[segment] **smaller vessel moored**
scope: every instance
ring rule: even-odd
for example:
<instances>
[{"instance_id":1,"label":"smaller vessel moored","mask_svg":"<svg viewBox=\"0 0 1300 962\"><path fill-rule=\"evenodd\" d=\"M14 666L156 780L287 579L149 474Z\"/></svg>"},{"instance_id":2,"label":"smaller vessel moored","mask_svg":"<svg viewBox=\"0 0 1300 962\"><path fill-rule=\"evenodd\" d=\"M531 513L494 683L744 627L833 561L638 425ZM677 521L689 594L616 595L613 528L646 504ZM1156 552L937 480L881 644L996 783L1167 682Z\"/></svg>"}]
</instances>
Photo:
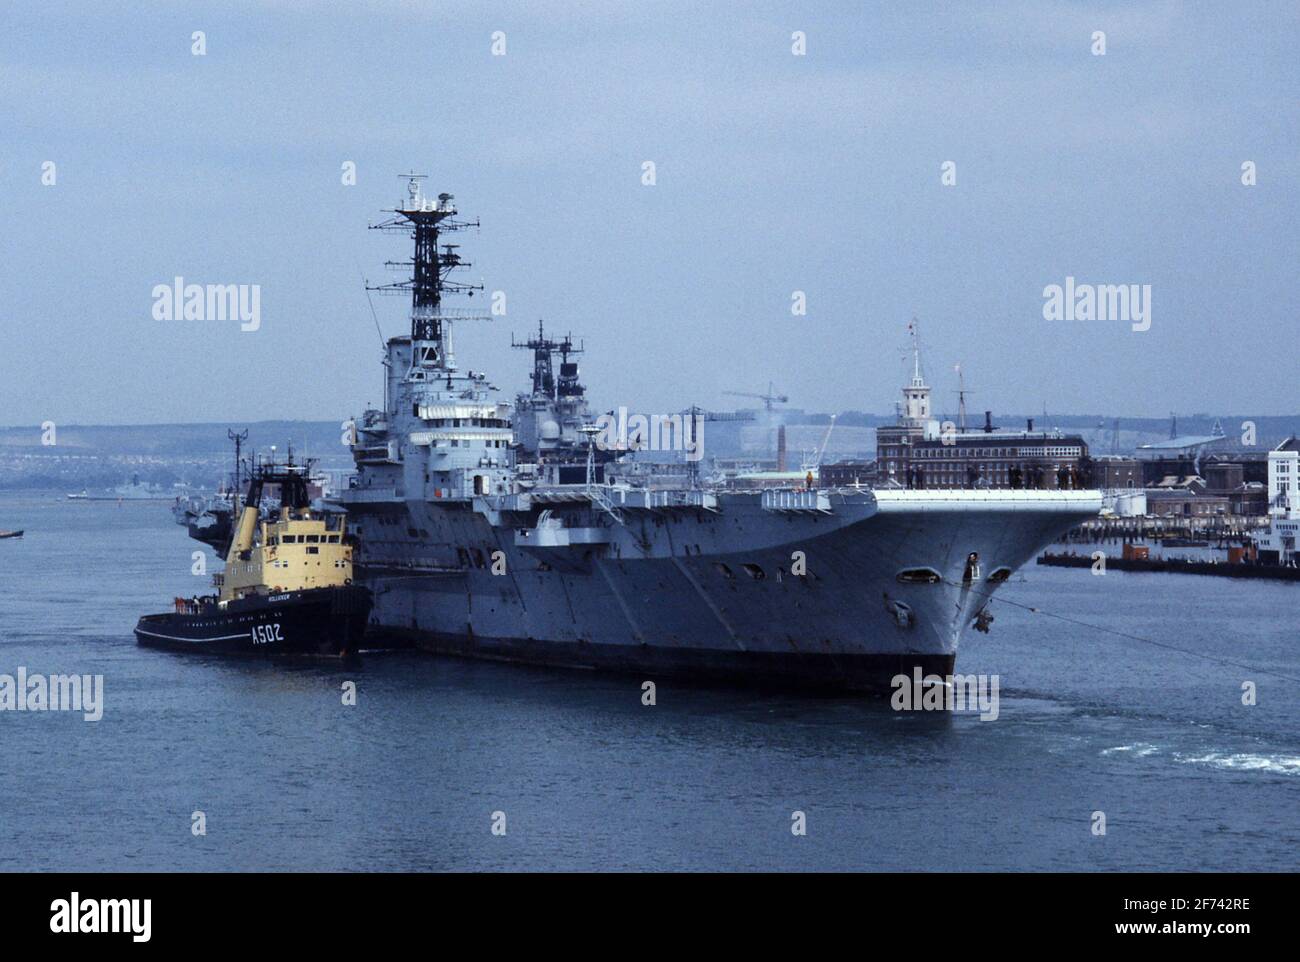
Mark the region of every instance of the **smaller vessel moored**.
<instances>
[{"instance_id":1,"label":"smaller vessel moored","mask_svg":"<svg viewBox=\"0 0 1300 962\"><path fill-rule=\"evenodd\" d=\"M344 656L358 651L373 602L369 589L352 584L352 546L343 516L325 516L312 509L308 486L310 464L294 465L291 459L286 465L262 465L254 473L226 559L225 572L213 576L218 595L175 600L175 611L143 616L134 630L139 645L227 654L286 654ZM260 513L263 491L272 484L280 489L278 515L263 520Z\"/></svg>"},{"instance_id":2,"label":"smaller vessel moored","mask_svg":"<svg viewBox=\"0 0 1300 962\"><path fill-rule=\"evenodd\" d=\"M106 489L84 489L80 492L66 494L67 500L96 502L155 501L170 501L176 497L175 493L153 483L141 483L138 475L133 475L130 483Z\"/></svg>"}]
</instances>

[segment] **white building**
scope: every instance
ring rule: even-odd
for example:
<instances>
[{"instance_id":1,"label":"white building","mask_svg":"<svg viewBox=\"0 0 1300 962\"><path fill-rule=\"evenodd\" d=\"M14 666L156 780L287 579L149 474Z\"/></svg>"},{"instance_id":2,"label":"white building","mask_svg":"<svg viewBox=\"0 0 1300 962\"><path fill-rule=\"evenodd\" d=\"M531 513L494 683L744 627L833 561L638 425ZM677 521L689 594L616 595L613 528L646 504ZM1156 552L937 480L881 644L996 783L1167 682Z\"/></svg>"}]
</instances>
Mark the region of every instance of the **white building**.
<instances>
[{"instance_id":1,"label":"white building","mask_svg":"<svg viewBox=\"0 0 1300 962\"><path fill-rule=\"evenodd\" d=\"M1297 546L1300 541L1300 440L1293 436L1268 453L1268 498L1270 526L1255 535L1254 540L1261 562L1300 565L1300 551Z\"/></svg>"},{"instance_id":2,"label":"white building","mask_svg":"<svg viewBox=\"0 0 1300 962\"><path fill-rule=\"evenodd\" d=\"M1268 454L1268 500L1270 516L1288 520L1300 520L1300 441L1294 436L1280 444Z\"/></svg>"}]
</instances>

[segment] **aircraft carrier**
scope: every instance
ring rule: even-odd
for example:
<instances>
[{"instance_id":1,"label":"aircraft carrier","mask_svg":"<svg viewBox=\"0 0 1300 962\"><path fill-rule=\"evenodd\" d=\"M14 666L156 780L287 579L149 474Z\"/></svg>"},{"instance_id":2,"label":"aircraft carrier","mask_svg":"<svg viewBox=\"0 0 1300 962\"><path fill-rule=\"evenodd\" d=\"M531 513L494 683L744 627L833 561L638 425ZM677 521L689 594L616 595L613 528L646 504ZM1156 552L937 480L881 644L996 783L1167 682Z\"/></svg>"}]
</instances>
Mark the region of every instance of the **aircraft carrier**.
<instances>
[{"instance_id":1,"label":"aircraft carrier","mask_svg":"<svg viewBox=\"0 0 1300 962\"><path fill-rule=\"evenodd\" d=\"M384 405L356 418L353 451L358 476L339 496L358 540L354 574L375 596L367 644L408 643L439 653L533 664L634 672L651 679L668 676L819 688L884 691L897 673L952 674L963 634L972 626L988 630L988 598L1001 582L1060 534L1101 509L1100 491L836 489L805 485L741 491L700 478L697 461L687 473L658 476L624 451L601 443L580 384L572 340L548 338L542 329L523 346L534 351L533 389L512 404L500 399L484 373L460 368L453 350L453 327L487 314L443 303L450 295L473 295L482 289L453 279L467 264L446 236L478 224L460 219L450 194L425 197L420 176L410 176L406 197L376 229L410 234L415 242L408 279L376 289L410 296L410 333L386 340ZM561 354L560 378L554 377L550 357Z\"/></svg>"}]
</instances>

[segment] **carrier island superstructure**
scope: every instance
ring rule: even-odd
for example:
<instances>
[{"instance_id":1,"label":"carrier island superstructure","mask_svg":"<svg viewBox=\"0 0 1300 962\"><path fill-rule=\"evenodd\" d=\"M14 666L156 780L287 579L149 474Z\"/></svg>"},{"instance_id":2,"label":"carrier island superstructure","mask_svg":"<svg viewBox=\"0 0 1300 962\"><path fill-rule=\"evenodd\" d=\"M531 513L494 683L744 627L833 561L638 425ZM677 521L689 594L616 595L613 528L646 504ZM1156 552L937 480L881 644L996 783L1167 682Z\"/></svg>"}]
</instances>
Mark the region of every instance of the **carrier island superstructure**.
<instances>
[{"instance_id":1,"label":"carrier island superstructure","mask_svg":"<svg viewBox=\"0 0 1300 962\"><path fill-rule=\"evenodd\" d=\"M833 489L806 486L744 491L702 483L697 472L662 485L651 475L598 470L593 431L579 429L589 469L575 473L547 470L541 442L560 440L546 418L546 396L560 397L538 367L526 411L497 400L483 373L460 369L453 351L453 325L482 315L445 305L448 294L473 295L478 289L451 279L463 262L447 236L466 227L447 193L428 200L412 176L407 197L378 228L407 232L415 238L410 278L386 289L411 294L410 333L387 340L385 405L360 416L353 450L358 476L340 498L359 541L354 574L375 595L367 644L401 640L435 652L514 662L636 672L647 678L666 676L882 691L898 673L952 674L962 635L971 627L988 628L987 600L998 584L1059 534L1100 510L1097 491ZM570 367L565 418L586 411ZM519 443L512 417L542 418L528 429L532 449Z\"/></svg>"}]
</instances>

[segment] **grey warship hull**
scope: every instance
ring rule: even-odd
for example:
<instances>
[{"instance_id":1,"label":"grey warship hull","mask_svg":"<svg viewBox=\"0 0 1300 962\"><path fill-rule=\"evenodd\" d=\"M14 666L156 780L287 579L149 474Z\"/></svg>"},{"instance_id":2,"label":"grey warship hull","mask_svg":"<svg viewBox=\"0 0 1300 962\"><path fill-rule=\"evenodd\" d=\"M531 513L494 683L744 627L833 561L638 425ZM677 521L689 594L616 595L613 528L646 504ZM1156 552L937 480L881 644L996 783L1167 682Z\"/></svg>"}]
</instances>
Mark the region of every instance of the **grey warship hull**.
<instances>
[{"instance_id":1,"label":"grey warship hull","mask_svg":"<svg viewBox=\"0 0 1300 962\"><path fill-rule=\"evenodd\" d=\"M550 504L547 494L479 499L463 506L424 502L353 501L348 512L363 530L359 576L376 594L371 631L435 652L519 663L634 672L647 676L883 692L897 674L952 674L960 640L1006 575L1079 520L1097 514L1100 500L1085 492L1017 491L812 492L699 495L702 505L601 505L579 493L579 503Z\"/></svg>"}]
</instances>

